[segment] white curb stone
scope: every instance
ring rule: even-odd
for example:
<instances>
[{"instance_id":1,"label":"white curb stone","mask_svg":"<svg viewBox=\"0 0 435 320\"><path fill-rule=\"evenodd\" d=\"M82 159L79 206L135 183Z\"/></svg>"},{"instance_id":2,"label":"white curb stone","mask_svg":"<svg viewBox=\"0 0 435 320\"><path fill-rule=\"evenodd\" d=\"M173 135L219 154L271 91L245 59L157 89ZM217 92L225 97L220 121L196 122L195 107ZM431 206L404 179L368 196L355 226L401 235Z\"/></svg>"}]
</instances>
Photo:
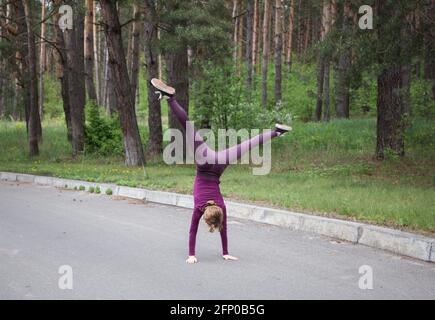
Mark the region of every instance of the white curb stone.
<instances>
[{"instance_id":1,"label":"white curb stone","mask_svg":"<svg viewBox=\"0 0 435 320\"><path fill-rule=\"evenodd\" d=\"M426 261L435 262L435 238L425 237L410 233L397 230L360 223L335 219L252 205L230 201L226 201L228 216L256 221L261 223L265 223L318 234L351 242L357 243ZM161 191L157 191L106 184L94 183L83 181L5 172L0 172L0 180L9 181L29 182L37 184L78 190L83 185L88 192L90 187L99 187L103 195L110 188L112 194L141 200L193 209L193 196Z\"/></svg>"},{"instance_id":2,"label":"white curb stone","mask_svg":"<svg viewBox=\"0 0 435 320\"><path fill-rule=\"evenodd\" d=\"M36 176L35 175L34 182L36 184L46 186L52 186L53 184L53 179L52 177Z\"/></svg>"},{"instance_id":3,"label":"white curb stone","mask_svg":"<svg viewBox=\"0 0 435 320\"><path fill-rule=\"evenodd\" d=\"M192 209L194 208L194 205L193 196L183 195L178 195L177 198L177 206L185 208Z\"/></svg>"},{"instance_id":4,"label":"white curb stone","mask_svg":"<svg viewBox=\"0 0 435 320\"><path fill-rule=\"evenodd\" d=\"M4 181L10 181L12 182L17 181L17 174L5 172L2 172L0 176L0 179Z\"/></svg>"},{"instance_id":5,"label":"white curb stone","mask_svg":"<svg viewBox=\"0 0 435 320\"><path fill-rule=\"evenodd\" d=\"M16 177L16 181L20 182L29 183L33 183L35 178L35 176L34 175L24 174L17 174Z\"/></svg>"},{"instance_id":6,"label":"white curb stone","mask_svg":"<svg viewBox=\"0 0 435 320\"><path fill-rule=\"evenodd\" d=\"M358 241L358 229L361 225L360 224L336 219L321 217L307 215L304 217L302 227L301 225L301 230L315 233L355 243L359 242Z\"/></svg>"},{"instance_id":7,"label":"white curb stone","mask_svg":"<svg viewBox=\"0 0 435 320\"><path fill-rule=\"evenodd\" d=\"M431 254L432 244L435 239L423 237L410 233L400 231L386 228L374 226L364 225L361 237L358 243L377 248L386 250L403 255L427 261L431 261Z\"/></svg>"},{"instance_id":8,"label":"white curb stone","mask_svg":"<svg viewBox=\"0 0 435 320\"><path fill-rule=\"evenodd\" d=\"M129 187L119 186L117 194L119 196L131 198L135 199L144 200L146 199L146 192L144 189L134 188Z\"/></svg>"},{"instance_id":9,"label":"white curb stone","mask_svg":"<svg viewBox=\"0 0 435 320\"><path fill-rule=\"evenodd\" d=\"M168 205L172 205L176 206L177 204L179 195L175 193L160 191L153 191L149 190L147 194L145 200L147 201L159 203ZM190 207L188 202L186 208L190 208L191 206L193 209L193 200L191 205Z\"/></svg>"}]
</instances>

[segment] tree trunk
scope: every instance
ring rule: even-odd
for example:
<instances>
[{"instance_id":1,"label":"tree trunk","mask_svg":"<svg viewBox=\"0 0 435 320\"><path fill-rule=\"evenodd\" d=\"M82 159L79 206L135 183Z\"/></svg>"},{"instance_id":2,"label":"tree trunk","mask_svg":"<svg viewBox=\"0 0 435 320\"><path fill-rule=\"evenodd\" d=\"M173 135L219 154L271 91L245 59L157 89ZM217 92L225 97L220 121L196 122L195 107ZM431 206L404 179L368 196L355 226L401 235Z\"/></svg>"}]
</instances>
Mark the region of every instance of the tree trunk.
<instances>
[{"instance_id":1,"label":"tree trunk","mask_svg":"<svg viewBox=\"0 0 435 320\"><path fill-rule=\"evenodd\" d=\"M105 31L107 35L107 42L110 64L113 64L113 74L115 83L114 87L116 95L118 99L118 111L123 137L125 156L125 164L128 166L139 166L145 164L145 159L137 122L133 98L131 92L131 87L127 67L125 53L123 47L121 33L121 27L115 2L108 0L101 0L102 13L105 26Z\"/></svg>"},{"instance_id":2,"label":"tree trunk","mask_svg":"<svg viewBox=\"0 0 435 320\"><path fill-rule=\"evenodd\" d=\"M289 66L289 70L291 70L292 56L292 45L293 41L294 23L294 22L295 0L291 0L290 6L289 21L288 37L287 44L286 64Z\"/></svg>"},{"instance_id":3,"label":"tree trunk","mask_svg":"<svg viewBox=\"0 0 435 320\"><path fill-rule=\"evenodd\" d=\"M322 116L323 91L324 78L325 66L325 60L322 54L320 52L318 55L318 60L317 64L318 64L317 86L317 100L315 114L315 121L320 121Z\"/></svg>"},{"instance_id":4,"label":"tree trunk","mask_svg":"<svg viewBox=\"0 0 435 320\"><path fill-rule=\"evenodd\" d=\"M246 78L247 92L249 97L251 96L253 76L252 56L253 50L253 41L254 7L254 0L247 0L247 17L246 22L247 26L246 30L247 32L246 37L245 56L247 71L247 80Z\"/></svg>"},{"instance_id":5,"label":"tree trunk","mask_svg":"<svg viewBox=\"0 0 435 320\"><path fill-rule=\"evenodd\" d=\"M147 87L148 95L148 114L149 136L147 153L152 157L154 157L161 154L163 149L162 145L163 143L161 112L161 106L154 88L150 83L151 79L159 77L159 63L158 40L157 33L158 33L155 8L152 3L151 6L147 6L145 10L144 35L144 43Z\"/></svg>"},{"instance_id":6,"label":"tree trunk","mask_svg":"<svg viewBox=\"0 0 435 320\"><path fill-rule=\"evenodd\" d=\"M38 104L38 89L36 60L36 50L35 37L33 32L32 17L34 13L33 4L31 1L23 0L23 4L25 13L25 18L27 26L27 36L28 54L27 58L28 74L30 81L29 87L30 93L28 131L29 153L30 157L39 155L39 147L38 145L39 135L38 126L40 129L40 120Z\"/></svg>"},{"instance_id":7,"label":"tree trunk","mask_svg":"<svg viewBox=\"0 0 435 320\"><path fill-rule=\"evenodd\" d=\"M97 95L96 90L93 79L94 71L94 30L93 26L94 18L94 0L86 0L86 7L87 9L85 19L85 40L84 44L85 64L85 72L86 86L88 97L91 100L95 103L97 103Z\"/></svg>"},{"instance_id":8,"label":"tree trunk","mask_svg":"<svg viewBox=\"0 0 435 320\"><path fill-rule=\"evenodd\" d=\"M330 60L326 58L324 66L324 115L323 119L325 122L329 122L330 118Z\"/></svg>"},{"instance_id":9,"label":"tree trunk","mask_svg":"<svg viewBox=\"0 0 435 320\"><path fill-rule=\"evenodd\" d=\"M300 54L300 51L302 39L302 18L303 20L302 13L302 0L299 0L298 5L298 9L297 13L298 19L297 34L297 38L296 45L297 43L296 49L299 54Z\"/></svg>"},{"instance_id":10,"label":"tree trunk","mask_svg":"<svg viewBox=\"0 0 435 320\"><path fill-rule=\"evenodd\" d=\"M67 130L67 135L68 141L72 143L72 135L71 112L69 92L69 77L68 70L67 55L64 38L61 30L58 25L59 17L58 8L61 4L61 0L55 0L54 3L55 8L53 16L53 24L54 34L56 45L56 72L57 76L60 81L61 85L61 93L64 113Z\"/></svg>"},{"instance_id":11,"label":"tree trunk","mask_svg":"<svg viewBox=\"0 0 435 320\"><path fill-rule=\"evenodd\" d=\"M102 103L105 107L107 115L108 114L112 114L108 111L110 111L108 107L107 91L109 75L109 66L107 44L107 39L103 39L105 40L101 42L104 43L104 47L102 50L103 54L103 74L102 89L101 100L102 98Z\"/></svg>"},{"instance_id":12,"label":"tree trunk","mask_svg":"<svg viewBox=\"0 0 435 320\"><path fill-rule=\"evenodd\" d=\"M270 45L269 35L270 23L270 0L265 0L264 3L263 33L262 31L263 39L263 47L262 70L262 105L264 109L267 107L267 86L268 68Z\"/></svg>"},{"instance_id":13,"label":"tree trunk","mask_svg":"<svg viewBox=\"0 0 435 320\"><path fill-rule=\"evenodd\" d=\"M95 87L97 100L97 104L100 105L101 103L101 89L100 72L99 45L100 43L98 34L97 19L97 14L96 1L93 1L93 23L92 27L93 37L93 51L94 59L93 63L94 67Z\"/></svg>"},{"instance_id":14,"label":"tree trunk","mask_svg":"<svg viewBox=\"0 0 435 320\"><path fill-rule=\"evenodd\" d=\"M73 156L76 156L84 150L84 133L85 115L84 110L86 98L84 63L84 52L83 48L84 28L84 19L81 11L82 1L71 1L70 4L73 4L74 16L74 30L67 29L64 31L65 43L67 50L67 57L68 65L70 109L72 134L72 146Z\"/></svg>"},{"instance_id":15,"label":"tree trunk","mask_svg":"<svg viewBox=\"0 0 435 320\"><path fill-rule=\"evenodd\" d=\"M132 45L131 54L131 71L130 69L131 84L132 98L135 103L136 101L136 94L138 87L139 66L140 50L140 45L141 13L139 9L139 5L134 3L134 9L133 16L134 20L132 28L132 37L131 41Z\"/></svg>"},{"instance_id":16,"label":"tree trunk","mask_svg":"<svg viewBox=\"0 0 435 320\"><path fill-rule=\"evenodd\" d=\"M258 44L259 32L259 0L254 0L254 6L253 21L252 42L252 72L254 75L255 71L255 67L257 63Z\"/></svg>"},{"instance_id":17,"label":"tree trunk","mask_svg":"<svg viewBox=\"0 0 435 320\"><path fill-rule=\"evenodd\" d=\"M46 0L41 0L41 36L40 53L40 57L39 61L40 65L39 72L39 110L40 118L43 119L44 101L44 74L46 70L46 46L44 40L46 36L46 25L45 21L46 17Z\"/></svg>"},{"instance_id":18,"label":"tree trunk","mask_svg":"<svg viewBox=\"0 0 435 320\"><path fill-rule=\"evenodd\" d=\"M7 82L6 77L6 68L5 59L2 57L0 57L0 118L1 120L4 116L6 103L6 86ZM0 39L3 39L3 37L6 37L6 31L4 26L8 23L3 17L6 17L7 13L6 5L1 2L0 3Z\"/></svg>"},{"instance_id":19,"label":"tree trunk","mask_svg":"<svg viewBox=\"0 0 435 320\"><path fill-rule=\"evenodd\" d=\"M330 63L330 57L320 51L318 54L318 67L317 90L317 99L315 115L315 120L320 122L322 114L323 95L324 91L328 90L325 94L325 97L328 97L328 108L329 109L329 85ZM325 37L329 32L332 25L331 6L327 0L323 0L322 26L321 33L321 41L324 41ZM327 75L328 79L327 87L323 88L325 81L324 76ZM328 110L326 116L329 117L329 110Z\"/></svg>"},{"instance_id":20,"label":"tree trunk","mask_svg":"<svg viewBox=\"0 0 435 320\"><path fill-rule=\"evenodd\" d=\"M14 11L12 15L16 22L16 32L13 36L17 39L15 43L16 47L15 59L16 67L16 71L14 75L15 79L15 91L13 105L13 117L15 120L22 119L22 114L18 108L19 104L24 106L24 116L26 123L26 129L28 134L29 129L30 97L31 90L30 89L30 77L27 56L28 58L28 27L26 21L24 2L20 1L11 2L11 10ZM16 35L20 35L20 37L16 37Z\"/></svg>"},{"instance_id":21,"label":"tree trunk","mask_svg":"<svg viewBox=\"0 0 435 320\"><path fill-rule=\"evenodd\" d=\"M376 153L377 159L381 160L385 158L385 153L388 149L392 152L400 156L404 156L404 120L403 122L404 111L401 94L400 94L402 83L402 70L400 66L393 66L388 69L384 69L378 77L377 115L377 138Z\"/></svg>"},{"instance_id":22,"label":"tree trunk","mask_svg":"<svg viewBox=\"0 0 435 320\"><path fill-rule=\"evenodd\" d=\"M169 53L165 54L166 65L167 71L167 79L169 84L176 89L177 96L177 100L182 107L186 109L186 113L188 113L189 101L189 91L188 68L188 61L187 48L182 48L179 52L175 53ZM177 119L172 113L169 108L168 112L169 122L169 128L177 128L183 130Z\"/></svg>"},{"instance_id":23,"label":"tree trunk","mask_svg":"<svg viewBox=\"0 0 435 320\"><path fill-rule=\"evenodd\" d=\"M350 4L350 0L345 0L343 11L342 34L342 42L338 60L335 90L335 109L337 118L349 118L350 102L350 95L349 91L350 85L350 69L352 49L351 50L352 32L352 23L353 19Z\"/></svg>"},{"instance_id":24,"label":"tree trunk","mask_svg":"<svg viewBox=\"0 0 435 320\"><path fill-rule=\"evenodd\" d=\"M411 66L410 64L406 64L402 66L402 84L403 104L403 110L405 114L410 115L411 115L412 110L411 109L411 98L410 94L411 84Z\"/></svg>"},{"instance_id":25,"label":"tree trunk","mask_svg":"<svg viewBox=\"0 0 435 320\"><path fill-rule=\"evenodd\" d=\"M310 11L308 11L307 14L305 25L306 26L305 30L304 49L305 53L308 49L309 45L309 40L311 29L311 18Z\"/></svg>"},{"instance_id":26,"label":"tree trunk","mask_svg":"<svg viewBox=\"0 0 435 320\"><path fill-rule=\"evenodd\" d=\"M424 37L424 79L432 82L432 96L435 101L435 56L434 51L435 53L435 48L434 41L435 33L432 28L430 35L426 34ZM435 9L432 10L435 12Z\"/></svg>"},{"instance_id":27,"label":"tree trunk","mask_svg":"<svg viewBox=\"0 0 435 320\"><path fill-rule=\"evenodd\" d=\"M239 47L238 49L239 41L239 23L240 19L239 15L240 7L240 0L233 0L233 7L232 16L234 25L233 28L233 56L234 64L238 71L238 60L237 62Z\"/></svg>"},{"instance_id":28,"label":"tree trunk","mask_svg":"<svg viewBox=\"0 0 435 320\"><path fill-rule=\"evenodd\" d=\"M274 53L275 71L275 102L277 105L281 103L282 97L281 87L282 79L282 30L283 1L281 0L276 0L275 3L275 49Z\"/></svg>"}]
</instances>

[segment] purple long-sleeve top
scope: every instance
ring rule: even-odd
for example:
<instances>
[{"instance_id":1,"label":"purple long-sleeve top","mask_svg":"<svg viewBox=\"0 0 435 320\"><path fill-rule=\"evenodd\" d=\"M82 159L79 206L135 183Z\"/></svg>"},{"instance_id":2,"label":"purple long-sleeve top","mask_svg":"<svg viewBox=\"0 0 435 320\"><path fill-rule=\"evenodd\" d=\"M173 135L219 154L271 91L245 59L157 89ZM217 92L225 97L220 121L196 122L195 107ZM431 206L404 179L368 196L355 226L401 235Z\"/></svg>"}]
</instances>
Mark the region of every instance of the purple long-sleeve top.
<instances>
[{"instance_id":1,"label":"purple long-sleeve top","mask_svg":"<svg viewBox=\"0 0 435 320\"><path fill-rule=\"evenodd\" d=\"M194 256L195 252L196 238L199 222L204 212L207 201L213 200L223 211L223 218L222 229L220 233L222 245L222 255L228 255L227 224L227 220L226 207L220 191L219 171L223 172L224 168L222 168L213 168L216 170L207 171L206 168L199 168L195 179L193 191L194 195L194 211L192 217L189 235L189 255Z\"/></svg>"}]
</instances>

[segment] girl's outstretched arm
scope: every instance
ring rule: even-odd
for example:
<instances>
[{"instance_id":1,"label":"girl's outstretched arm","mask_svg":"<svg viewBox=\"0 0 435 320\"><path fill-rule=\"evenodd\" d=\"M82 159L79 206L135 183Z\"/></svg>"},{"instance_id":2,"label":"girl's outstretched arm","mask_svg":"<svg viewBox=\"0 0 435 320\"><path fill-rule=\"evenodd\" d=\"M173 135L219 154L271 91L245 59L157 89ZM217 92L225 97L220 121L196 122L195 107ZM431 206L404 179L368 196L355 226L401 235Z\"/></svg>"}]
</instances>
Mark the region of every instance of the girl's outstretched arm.
<instances>
[{"instance_id":1,"label":"girl's outstretched arm","mask_svg":"<svg viewBox=\"0 0 435 320\"><path fill-rule=\"evenodd\" d=\"M224 206L223 211L224 215L222 225L222 230L220 231L222 246L222 255L225 260L237 260L239 259L235 257L228 254L228 248L227 229L227 218L226 209Z\"/></svg>"},{"instance_id":2,"label":"girl's outstretched arm","mask_svg":"<svg viewBox=\"0 0 435 320\"><path fill-rule=\"evenodd\" d=\"M196 257L195 256L196 238L200 219L202 215L201 211L197 208L195 208L193 212L191 222L189 234L189 256L186 262L191 263L196 263L197 261Z\"/></svg>"}]
</instances>

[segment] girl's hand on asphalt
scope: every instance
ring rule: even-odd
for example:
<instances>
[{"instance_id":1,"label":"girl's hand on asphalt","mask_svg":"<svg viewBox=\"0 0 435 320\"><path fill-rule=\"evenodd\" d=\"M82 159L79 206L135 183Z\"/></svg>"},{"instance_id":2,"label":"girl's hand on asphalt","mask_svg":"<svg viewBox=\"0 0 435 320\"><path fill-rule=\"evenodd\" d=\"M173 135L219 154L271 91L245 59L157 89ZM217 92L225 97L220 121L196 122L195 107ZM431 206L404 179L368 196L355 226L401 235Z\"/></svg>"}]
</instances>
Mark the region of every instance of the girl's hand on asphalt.
<instances>
[{"instance_id":1,"label":"girl's hand on asphalt","mask_svg":"<svg viewBox=\"0 0 435 320\"><path fill-rule=\"evenodd\" d=\"M238 258L230 255L223 255L223 258L228 261L229 260L234 261L238 260Z\"/></svg>"},{"instance_id":2,"label":"girl's hand on asphalt","mask_svg":"<svg viewBox=\"0 0 435 320\"><path fill-rule=\"evenodd\" d=\"M193 264L198 262L196 257L194 256L189 256L187 260L186 259L186 263L191 264Z\"/></svg>"}]
</instances>

